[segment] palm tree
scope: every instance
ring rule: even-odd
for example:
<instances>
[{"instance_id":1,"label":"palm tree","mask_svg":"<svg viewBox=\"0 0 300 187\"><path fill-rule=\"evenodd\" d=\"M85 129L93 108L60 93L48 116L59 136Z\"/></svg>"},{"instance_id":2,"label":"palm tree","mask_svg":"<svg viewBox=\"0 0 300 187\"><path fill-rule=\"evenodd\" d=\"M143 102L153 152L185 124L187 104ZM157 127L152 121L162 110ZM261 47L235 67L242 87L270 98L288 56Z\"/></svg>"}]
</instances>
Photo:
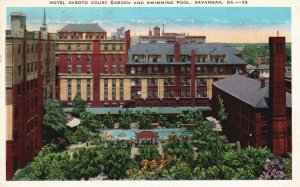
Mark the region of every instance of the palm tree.
<instances>
[{"instance_id":1,"label":"palm tree","mask_svg":"<svg viewBox=\"0 0 300 187\"><path fill-rule=\"evenodd\" d=\"M103 118L103 122L106 128L108 128L112 129L114 124L114 118L110 113L109 111L108 114L107 112Z\"/></svg>"}]
</instances>

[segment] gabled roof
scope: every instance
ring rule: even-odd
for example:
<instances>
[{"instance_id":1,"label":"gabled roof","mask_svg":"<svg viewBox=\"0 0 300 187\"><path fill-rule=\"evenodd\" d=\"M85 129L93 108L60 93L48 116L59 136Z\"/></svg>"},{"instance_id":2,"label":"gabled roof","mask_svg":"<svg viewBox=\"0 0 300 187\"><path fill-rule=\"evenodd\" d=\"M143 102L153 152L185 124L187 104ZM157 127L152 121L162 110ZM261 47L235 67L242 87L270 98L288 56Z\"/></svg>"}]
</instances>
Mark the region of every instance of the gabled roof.
<instances>
[{"instance_id":1,"label":"gabled roof","mask_svg":"<svg viewBox=\"0 0 300 187\"><path fill-rule=\"evenodd\" d=\"M228 77L224 79L217 81L213 83L216 87L230 94L254 107L259 108L269 108L268 104L267 104L266 100L269 96L269 90L268 86L261 88L261 82L258 80L252 79L242 75L236 74L233 75ZM287 107L291 107L291 94L288 92L286 92L286 105Z\"/></svg>"},{"instance_id":2,"label":"gabled roof","mask_svg":"<svg viewBox=\"0 0 300 187\"><path fill-rule=\"evenodd\" d=\"M69 24L63 27L63 28L58 31L60 32L106 32L105 30L101 28L98 24Z\"/></svg>"},{"instance_id":3,"label":"gabled roof","mask_svg":"<svg viewBox=\"0 0 300 187\"><path fill-rule=\"evenodd\" d=\"M139 133L136 133L136 138L157 138L158 136L159 135L155 132L151 131L143 131Z\"/></svg>"}]
</instances>

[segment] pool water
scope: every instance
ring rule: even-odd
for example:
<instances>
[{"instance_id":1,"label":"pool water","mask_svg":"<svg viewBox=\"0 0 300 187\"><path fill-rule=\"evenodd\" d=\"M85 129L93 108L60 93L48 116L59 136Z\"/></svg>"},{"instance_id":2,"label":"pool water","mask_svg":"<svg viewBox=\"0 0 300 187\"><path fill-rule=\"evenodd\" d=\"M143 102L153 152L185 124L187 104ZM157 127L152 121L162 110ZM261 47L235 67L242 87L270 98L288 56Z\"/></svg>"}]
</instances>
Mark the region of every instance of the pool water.
<instances>
[{"instance_id":1,"label":"pool water","mask_svg":"<svg viewBox=\"0 0 300 187\"><path fill-rule=\"evenodd\" d=\"M117 139L127 140L134 139L135 139L136 132L137 133L138 133L142 131L149 131L158 132L158 134L159 138L168 139L170 133L174 132L178 136L185 134L189 136L190 137L192 136L192 132L187 130L177 129L167 129L163 130L153 129L141 129L137 130L109 130L107 134L108 137L110 135Z\"/></svg>"}]
</instances>

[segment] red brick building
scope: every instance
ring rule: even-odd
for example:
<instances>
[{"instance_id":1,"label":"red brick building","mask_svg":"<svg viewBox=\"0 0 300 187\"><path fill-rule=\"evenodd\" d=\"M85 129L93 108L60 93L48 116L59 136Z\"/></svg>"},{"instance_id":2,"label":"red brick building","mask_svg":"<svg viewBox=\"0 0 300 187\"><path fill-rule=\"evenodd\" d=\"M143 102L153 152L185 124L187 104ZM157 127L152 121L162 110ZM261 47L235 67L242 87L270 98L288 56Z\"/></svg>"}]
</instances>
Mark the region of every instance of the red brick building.
<instances>
[{"instance_id":1,"label":"red brick building","mask_svg":"<svg viewBox=\"0 0 300 187\"><path fill-rule=\"evenodd\" d=\"M215 116L218 117L219 106L218 95L220 95L224 102L225 109L228 115L227 120L223 122L223 129L230 142L240 141L243 148L248 145L258 147L267 146L272 150L275 155L280 155L292 151L291 134L291 115L292 111L291 104L291 93L286 91L285 78L285 38L281 37L270 37L269 41L270 49L270 75L269 88L266 84L264 79L260 80L256 80L240 75L234 75L213 83L213 89L212 108Z\"/></svg>"},{"instance_id":2,"label":"red brick building","mask_svg":"<svg viewBox=\"0 0 300 187\"><path fill-rule=\"evenodd\" d=\"M25 166L36 155L43 145L42 141L43 117L43 99L50 97L54 97L55 89L55 35L51 34L47 32L46 17L44 14L44 21L40 31L32 32L27 31L26 26L26 15L22 13L16 12L11 14L11 30L6 30L6 60L5 64L6 72L6 100L7 122L7 130L6 153L7 157L6 164L6 179L10 180L16 170Z\"/></svg>"}]
</instances>

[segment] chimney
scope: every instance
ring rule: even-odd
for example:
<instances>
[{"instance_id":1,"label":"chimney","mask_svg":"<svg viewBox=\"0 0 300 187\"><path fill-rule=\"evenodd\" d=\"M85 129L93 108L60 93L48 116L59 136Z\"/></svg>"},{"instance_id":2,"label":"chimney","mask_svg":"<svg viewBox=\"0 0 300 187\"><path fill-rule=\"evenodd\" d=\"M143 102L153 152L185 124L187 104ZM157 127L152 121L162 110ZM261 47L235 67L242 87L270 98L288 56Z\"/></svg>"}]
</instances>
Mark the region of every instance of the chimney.
<instances>
[{"instance_id":1,"label":"chimney","mask_svg":"<svg viewBox=\"0 0 300 187\"><path fill-rule=\"evenodd\" d=\"M261 88L264 88L266 83L265 80L264 76L263 78L262 76L260 80L261 80Z\"/></svg>"},{"instance_id":2,"label":"chimney","mask_svg":"<svg viewBox=\"0 0 300 187\"><path fill-rule=\"evenodd\" d=\"M128 59L128 53L130 48L131 42L130 34L130 30L126 30L128 31L125 31L125 56L124 54L125 59L125 63L127 63Z\"/></svg>"},{"instance_id":3,"label":"chimney","mask_svg":"<svg viewBox=\"0 0 300 187\"><path fill-rule=\"evenodd\" d=\"M181 51L181 46L179 42L175 42L174 47L174 58L175 62L179 62L180 61Z\"/></svg>"},{"instance_id":4,"label":"chimney","mask_svg":"<svg viewBox=\"0 0 300 187\"><path fill-rule=\"evenodd\" d=\"M271 125L272 131L272 148L274 155L281 155L285 153L287 149L287 141L286 137L287 121L286 100L285 77L285 37L269 37L270 59L270 73L269 90L269 94L271 113L272 127Z\"/></svg>"}]
</instances>

